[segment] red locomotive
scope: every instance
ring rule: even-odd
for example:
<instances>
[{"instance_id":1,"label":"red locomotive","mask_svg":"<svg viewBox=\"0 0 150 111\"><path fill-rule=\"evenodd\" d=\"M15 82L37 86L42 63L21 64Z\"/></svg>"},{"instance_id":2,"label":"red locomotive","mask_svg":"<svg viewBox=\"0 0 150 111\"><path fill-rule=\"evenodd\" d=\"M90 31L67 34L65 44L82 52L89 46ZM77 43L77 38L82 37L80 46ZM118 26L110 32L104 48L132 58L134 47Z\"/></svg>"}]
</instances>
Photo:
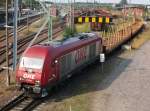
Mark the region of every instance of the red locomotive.
<instances>
[{"instance_id":1,"label":"red locomotive","mask_svg":"<svg viewBox=\"0 0 150 111\"><path fill-rule=\"evenodd\" d=\"M97 56L98 57L102 50L102 39L95 34L91 33L83 33L81 34L76 36L62 41L55 41L37 45L33 46L26 50L21 59L20 62L16 77L17 82L21 89L22 89L31 94L42 97L46 96L48 91L55 85L66 79L72 75L78 70L79 70L92 62L96 60Z\"/></svg>"}]
</instances>

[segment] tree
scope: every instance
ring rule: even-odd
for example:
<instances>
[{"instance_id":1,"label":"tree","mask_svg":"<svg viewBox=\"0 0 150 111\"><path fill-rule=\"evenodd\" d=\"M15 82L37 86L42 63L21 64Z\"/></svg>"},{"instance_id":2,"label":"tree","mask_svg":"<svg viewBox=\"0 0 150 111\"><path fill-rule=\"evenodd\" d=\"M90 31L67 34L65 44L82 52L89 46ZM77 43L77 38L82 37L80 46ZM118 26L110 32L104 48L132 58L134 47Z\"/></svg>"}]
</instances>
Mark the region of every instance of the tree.
<instances>
[{"instance_id":1,"label":"tree","mask_svg":"<svg viewBox=\"0 0 150 111\"><path fill-rule=\"evenodd\" d=\"M5 4L6 0L0 0L0 7L5 7ZM11 4L11 0L8 0L8 4L10 5Z\"/></svg>"},{"instance_id":2,"label":"tree","mask_svg":"<svg viewBox=\"0 0 150 111\"><path fill-rule=\"evenodd\" d=\"M75 36L73 35L76 34L76 32L75 27L73 30L71 27L67 26L64 31L63 35L65 39L71 37Z\"/></svg>"},{"instance_id":3,"label":"tree","mask_svg":"<svg viewBox=\"0 0 150 111\"><path fill-rule=\"evenodd\" d=\"M128 3L128 1L126 0L121 0L119 4L122 6L125 5L129 4Z\"/></svg>"},{"instance_id":4,"label":"tree","mask_svg":"<svg viewBox=\"0 0 150 111\"><path fill-rule=\"evenodd\" d=\"M38 8L36 6L40 3L36 0L22 0L22 3L26 6L32 8Z\"/></svg>"}]
</instances>

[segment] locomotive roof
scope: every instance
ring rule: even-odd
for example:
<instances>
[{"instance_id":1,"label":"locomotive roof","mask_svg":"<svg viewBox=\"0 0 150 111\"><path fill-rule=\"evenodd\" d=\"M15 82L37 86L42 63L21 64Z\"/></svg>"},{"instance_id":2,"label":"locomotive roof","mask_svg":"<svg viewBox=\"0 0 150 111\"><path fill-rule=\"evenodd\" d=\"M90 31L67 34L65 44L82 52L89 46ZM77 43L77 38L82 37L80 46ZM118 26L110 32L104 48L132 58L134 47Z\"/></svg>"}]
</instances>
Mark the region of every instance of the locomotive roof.
<instances>
[{"instance_id":1,"label":"locomotive roof","mask_svg":"<svg viewBox=\"0 0 150 111\"><path fill-rule=\"evenodd\" d=\"M60 41L56 40L58 41L51 41L44 43L40 43L43 45L47 45L48 46L49 45L55 48L60 46L69 44L77 41L85 39L90 38L96 37L96 34L92 33L82 33L77 35L73 37L71 37Z\"/></svg>"},{"instance_id":2,"label":"locomotive roof","mask_svg":"<svg viewBox=\"0 0 150 111\"><path fill-rule=\"evenodd\" d=\"M25 54L24 55L24 56L33 57L38 57L42 58L46 57L46 56L48 53L49 52L52 58L55 58L62 55L63 54L67 54L65 53L72 51L73 49L74 51L76 47L77 48L89 43L91 43L98 40L98 39L102 39L100 38L95 34L93 33L83 33L78 35L77 35L74 37L72 37L62 41L52 41L33 46L27 50ZM58 51L55 51L56 50Z\"/></svg>"}]
</instances>

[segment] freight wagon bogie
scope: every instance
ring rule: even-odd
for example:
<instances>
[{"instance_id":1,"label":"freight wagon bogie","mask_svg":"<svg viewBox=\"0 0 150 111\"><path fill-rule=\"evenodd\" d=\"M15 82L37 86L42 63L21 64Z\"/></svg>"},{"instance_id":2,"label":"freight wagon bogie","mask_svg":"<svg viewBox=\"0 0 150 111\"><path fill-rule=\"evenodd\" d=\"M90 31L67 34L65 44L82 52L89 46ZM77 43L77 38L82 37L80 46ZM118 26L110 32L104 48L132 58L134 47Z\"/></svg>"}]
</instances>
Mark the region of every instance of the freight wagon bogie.
<instances>
[{"instance_id":1,"label":"freight wagon bogie","mask_svg":"<svg viewBox=\"0 0 150 111\"><path fill-rule=\"evenodd\" d=\"M22 57L21 60L17 73L16 77L18 84L20 84L21 88L30 93L31 95L31 93L35 95L46 96L49 89L55 85L75 74L77 70L79 70L94 61L98 57L102 50L102 40L96 35L92 33L84 33L80 35L77 35L77 37L70 38L61 42L55 41L33 46L26 51L25 52Z\"/></svg>"}]
</instances>

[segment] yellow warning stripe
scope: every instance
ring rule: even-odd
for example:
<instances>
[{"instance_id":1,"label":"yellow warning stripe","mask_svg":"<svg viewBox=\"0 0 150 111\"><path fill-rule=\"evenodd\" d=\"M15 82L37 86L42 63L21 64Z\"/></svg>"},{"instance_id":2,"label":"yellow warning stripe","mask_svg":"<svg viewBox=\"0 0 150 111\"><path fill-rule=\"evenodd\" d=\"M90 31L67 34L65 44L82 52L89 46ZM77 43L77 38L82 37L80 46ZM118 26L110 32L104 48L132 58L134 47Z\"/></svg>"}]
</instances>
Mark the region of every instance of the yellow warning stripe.
<instances>
[{"instance_id":1,"label":"yellow warning stripe","mask_svg":"<svg viewBox=\"0 0 150 111\"><path fill-rule=\"evenodd\" d=\"M78 20L79 23L82 23L83 21L82 17L79 17Z\"/></svg>"},{"instance_id":2,"label":"yellow warning stripe","mask_svg":"<svg viewBox=\"0 0 150 111\"><path fill-rule=\"evenodd\" d=\"M101 17L99 17L99 21L97 22L102 23L103 22L103 18Z\"/></svg>"},{"instance_id":3,"label":"yellow warning stripe","mask_svg":"<svg viewBox=\"0 0 150 111\"><path fill-rule=\"evenodd\" d=\"M103 18L103 17L77 17L77 21L78 23L84 23L85 22L85 23L89 23L89 22L95 23L95 22L102 23L104 22L104 23L110 23L110 18L109 17L105 17ZM105 19L104 18L105 18Z\"/></svg>"},{"instance_id":4,"label":"yellow warning stripe","mask_svg":"<svg viewBox=\"0 0 150 111\"><path fill-rule=\"evenodd\" d=\"M95 23L96 21L96 17L92 17L92 23Z\"/></svg>"},{"instance_id":5,"label":"yellow warning stripe","mask_svg":"<svg viewBox=\"0 0 150 111\"><path fill-rule=\"evenodd\" d=\"M106 21L104 22L109 23L110 22L110 18L108 17L106 17Z\"/></svg>"},{"instance_id":6,"label":"yellow warning stripe","mask_svg":"<svg viewBox=\"0 0 150 111\"><path fill-rule=\"evenodd\" d=\"M90 21L89 17L85 17L85 21L86 23L90 22L89 19Z\"/></svg>"}]
</instances>

